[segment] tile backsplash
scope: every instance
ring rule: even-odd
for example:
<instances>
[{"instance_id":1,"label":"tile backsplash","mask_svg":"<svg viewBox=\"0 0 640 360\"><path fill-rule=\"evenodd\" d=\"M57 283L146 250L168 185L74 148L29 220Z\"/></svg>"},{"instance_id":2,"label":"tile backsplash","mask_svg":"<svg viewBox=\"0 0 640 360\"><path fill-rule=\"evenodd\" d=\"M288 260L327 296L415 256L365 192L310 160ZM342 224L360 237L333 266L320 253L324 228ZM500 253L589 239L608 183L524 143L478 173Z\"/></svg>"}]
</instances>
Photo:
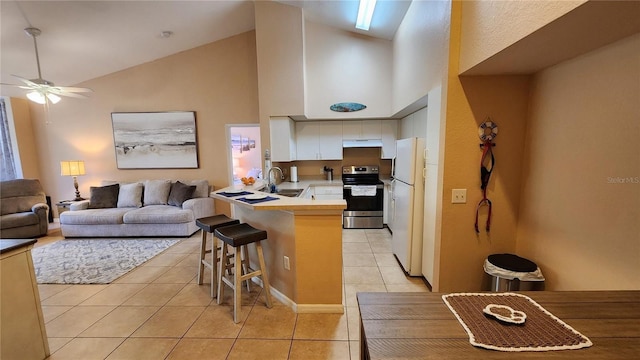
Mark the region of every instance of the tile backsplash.
<instances>
[{"instance_id":1,"label":"tile backsplash","mask_svg":"<svg viewBox=\"0 0 640 360\"><path fill-rule=\"evenodd\" d=\"M333 174L336 179L341 176L341 170L342 166L360 165L378 165L380 168L380 177L388 177L391 173L391 160L384 159L380 159L381 153L381 148L345 148L343 151L343 160L312 160L274 163L274 166L279 166L286 171L287 179L289 176L289 168L294 165L298 167L298 176L321 176L324 174L322 170L324 166L334 169Z\"/></svg>"}]
</instances>

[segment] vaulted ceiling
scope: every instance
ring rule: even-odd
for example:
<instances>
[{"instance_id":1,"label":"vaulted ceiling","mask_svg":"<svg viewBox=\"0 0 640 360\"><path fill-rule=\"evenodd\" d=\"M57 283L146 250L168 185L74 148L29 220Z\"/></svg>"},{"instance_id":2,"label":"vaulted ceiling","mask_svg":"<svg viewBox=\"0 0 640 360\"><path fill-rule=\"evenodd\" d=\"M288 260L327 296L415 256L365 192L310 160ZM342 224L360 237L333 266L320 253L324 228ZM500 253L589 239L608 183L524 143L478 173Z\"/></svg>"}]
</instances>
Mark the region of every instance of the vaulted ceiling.
<instances>
[{"instance_id":1,"label":"vaulted ceiling","mask_svg":"<svg viewBox=\"0 0 640 360\"><path fill-rule=\"evenodd\" d=\"M2 0L0 4L0 83L18 84L12 73L29 79L38 78L33 41L23 30L30 26L40 28L43 32L37 39L42 73L42 77L60 86L75 85L82 82L251 30L255 28L253 0L202 1L12 1ZM305 19L359 33L354 27L358 4L357 0L291 0L278 2L288 5L303 7ZM367 35L391 40L412 1L379 0L371 27ZM14 87L2 86L0 90L2 95L23 96L24 91ZM169 37L160 36L163 31L170 31L174 34Z\"/></svg>"}]
</instances>

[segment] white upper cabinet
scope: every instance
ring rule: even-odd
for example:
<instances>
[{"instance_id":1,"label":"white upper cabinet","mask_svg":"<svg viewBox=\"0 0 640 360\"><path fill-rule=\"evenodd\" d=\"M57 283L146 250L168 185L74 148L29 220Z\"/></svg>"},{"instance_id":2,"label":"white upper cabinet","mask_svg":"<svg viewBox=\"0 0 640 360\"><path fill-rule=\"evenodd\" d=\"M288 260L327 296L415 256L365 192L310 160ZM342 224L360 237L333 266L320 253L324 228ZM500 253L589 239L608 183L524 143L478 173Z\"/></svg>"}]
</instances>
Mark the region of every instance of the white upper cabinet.
<instances>
[{"instance_id":1,"label":"white upper cabinet","mask_svg":"<svg viewBox=\"0 0 640 360\"><path fill-rule=\"evenodd\" d=\"M391 159L395 157L396 153L396 144L398 129L398 120L381 120L380 124L381 130L382 147L381 156L382 159Z\"/></svg>"},{"instance_id":2,"label":"white upper cabinet","mask_svg":"<svg viewBox=\"0 0 640 360\"><path fill-rule=\"evenodd\" d=\"M343 158L342 151L342 122L338 121L301 121L296 123L295 129L297 149L297 160L340 160Z\"/></svg>"},{"instance_id":3,"label":"white upper cabinet","mask_svg":"<svg viewBox=\"0 0 640 360\"><path fill-rule=\"evenodd\" d=\"M275 162L287 162L296 160L296 143L295 124L292 119L285 117L272 117L270 120L270 136L271 156L271 160Z\"/></svg>"},{"instance_id":4,"label":"white upper cabinet","mask_svg":"<svg viewBox=\"0 0 640 360\"><path fill-rule=\"evenodd\" d=\"M344 120L343 123L343 139L346 140L369 139L381 139L381 120Z\"/></svg>"}]
</instances>

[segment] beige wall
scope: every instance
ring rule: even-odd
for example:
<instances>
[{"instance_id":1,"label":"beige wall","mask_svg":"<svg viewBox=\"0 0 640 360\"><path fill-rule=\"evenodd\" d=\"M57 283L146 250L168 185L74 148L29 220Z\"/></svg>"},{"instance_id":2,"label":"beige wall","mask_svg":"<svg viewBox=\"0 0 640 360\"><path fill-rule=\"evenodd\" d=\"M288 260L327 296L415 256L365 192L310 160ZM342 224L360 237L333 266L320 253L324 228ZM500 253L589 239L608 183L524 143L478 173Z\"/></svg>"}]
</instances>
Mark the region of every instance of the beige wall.
<instances>
[{"instance_id":1,"label":"beige wall","mask_svg":"<svg viewBox=\"0 0 640 360\"><path fill-rule=\"evenodd\" d=\"M479 1L465 1L463 7L463 16L460 58L460 74L486 60L524 38L554 20L583 4L587 0L537 1L515 1L489 0Z\"/></svg>"},{"instance_id":2,"label":"beige wall","mask_svg":"<svg viewBox=\"0 0 640 360\"><path fill-rule=\"evenodd\" d=\"M439 245L440 260L433 286L435 291L473 291L481 289L484 274L482 270L483 260L491 253L515 251L516 245L515 240L520 187L521 166L528 95L529 78L525 76L493 76L470 78L458 78L458 68L461 15L461 4L455 1L452 6L451 35L447 97L445 137L441 239ZM479 174L481 151L479 147L478 127L488 116L500 126L500 132L495 142L496 167L492 175L487 195L493 203L493 210L490 235L485 232L482 225L480 234L476 235L474 228L476 205L482 197ZM455 189L467 189L467 204L451 204L451 190ZM486 208L480 212L480 221L483 225L487 215Z\"/></svg>"},{"instance_id":3,"label":"beige wall","mask_svg":"<svg viewBox=\"0 0 640 360\"><path fill-rule=\"evenodd\" d=\"M640 35L636 35L545 70L535 76L532 89L530 117L527 130L523 189L517 238L517 250L521 255L536 260L547 279L547 288L553 290L640 289L640 107Z\"/></svg>"},{"instance_id":4,"label":"beige wall","mask_svg":"<svg viewBox=\"0 0 640 360\"><path fill-rule=\"evenodd\" d=\"M18 149L22 170L22 177L40 179L40 174L38 166L39 162L39 154L34 137L34 133L31 115L29 109L29 101L25 99L14 98L10 98L10 103L15 129ZM44 192L48 192L46 186Z\"/></svg>"},{"instance_id":5,"label":"beige wall","mask_svg":"<svg viewBox=\"0 0 640 360\"><path fill-rule=\"evenodd\" d=\"M73 194L73 186L70 178L60 176L59 160L80 159L85 161L87 175L79 177L81 195L89 196L89 187L99 185L102 179L131 180L154 178L206 179L217 188L228 185L228 157L225 134L225 124L242 123L258 123L255 32L251 31L213 43L89 81L80 85L95 90L87 100L65 99L51 108L49 114L50 123L46 125L41 107L30 104L40 162L41 180L54 202L70 198ZM171 111L173 110L196 111L196 116L199 163L199 169L139 170L118 170L116 164L111 121L111 112ZM228 211L228 206L217 202L220 211Z\"/></svg>"}]
</instances>

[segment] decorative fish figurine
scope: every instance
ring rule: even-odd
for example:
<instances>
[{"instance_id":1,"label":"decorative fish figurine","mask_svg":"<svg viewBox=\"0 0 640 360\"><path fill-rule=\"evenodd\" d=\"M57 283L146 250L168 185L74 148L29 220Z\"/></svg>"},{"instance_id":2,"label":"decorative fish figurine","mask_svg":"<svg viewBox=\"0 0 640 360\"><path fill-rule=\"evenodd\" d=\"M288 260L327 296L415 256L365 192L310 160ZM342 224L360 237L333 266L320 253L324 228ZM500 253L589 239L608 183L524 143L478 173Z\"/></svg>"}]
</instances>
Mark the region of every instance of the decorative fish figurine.
<instances>
[{"instance_id":1,"label":"decorative fish figurine","mask_svg":"<svg viewBox=\"0 0 640 360\"><path fill-rule=\"evenodd\" d=\"M364 104L349 102L344 102L342 103L337 103L330 106L330 110L337 112L350 112L359 111L367 108Z\"/></svg>"}]
</instances>

